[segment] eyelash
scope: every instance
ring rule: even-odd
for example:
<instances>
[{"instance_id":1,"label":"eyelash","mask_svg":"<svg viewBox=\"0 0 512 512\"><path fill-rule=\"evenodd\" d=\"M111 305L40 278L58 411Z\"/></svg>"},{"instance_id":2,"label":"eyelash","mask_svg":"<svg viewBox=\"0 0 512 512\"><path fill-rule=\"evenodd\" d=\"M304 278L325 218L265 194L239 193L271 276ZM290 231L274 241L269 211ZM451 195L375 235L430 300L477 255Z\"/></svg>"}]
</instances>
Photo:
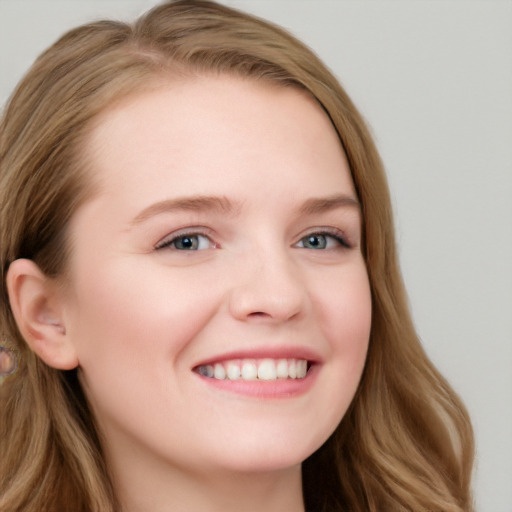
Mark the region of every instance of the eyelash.
<instances>
[{"instance_id":1,"label":"eyelash","mask_svg":"<svg viewBox=\"0 0 512 512\"><path fill-rule=\"evenodd\" d=\"M209 235L204 232L196 230L197 231L185 231L176 233L169 236L165 238L155 246L156 251L157 250L168 248L172 248L172 245L177 243L180 240L187 239L185 238L202 237L208 239L213 248L218 247L211 239ZM184 249L181 249L173 248L177 251L188 252Z\"/></svg>"},{"instance_id":2,"label":"eyelash","mask_svg":"<svg viewBox=\"0 0 512 512\"><path fill-rule=\"evenodd\" d=\"M344 235L337 229L328 230L324 229L319 231L312 231L308 233L301 238L298 243L302 242L309 238L316 237L325 237L334 240L339 247L318 249L315 250L341 249L351 249L352 245L348 242ZM314 250L316 249L309 249Z\"/></svg>"},{"instance_id":3,"label":"eyelash","mask_svg":"<svg viewBox=\"0 0 512 512\"><path fill-rule=\"evenodd\" d=\"M310 250L324 250L340 248L343 249L350 249L352 246L341 233L339 230L324 230L318 231L312 231L302 236L298 242L293 247L297 247L299 243L304 243L308 238L319 237L325 237L334 240L339 247L331 248L326 247L318 249L319 248L310 248ZM200 237L206 238L212 246L209 248L215 248L219 246L213 242L209 235L202 231L185 231L170 235L171 236L165 238L155 246L156 250L170 248L180 240L183 240L187 238ZM179 249L174 246L175 251L189 252L185 249ZM192 252L199 249L192 249L189 251ZM300 248L309 249L306 247L298 247Z\"/></svg>"}]
</instances>

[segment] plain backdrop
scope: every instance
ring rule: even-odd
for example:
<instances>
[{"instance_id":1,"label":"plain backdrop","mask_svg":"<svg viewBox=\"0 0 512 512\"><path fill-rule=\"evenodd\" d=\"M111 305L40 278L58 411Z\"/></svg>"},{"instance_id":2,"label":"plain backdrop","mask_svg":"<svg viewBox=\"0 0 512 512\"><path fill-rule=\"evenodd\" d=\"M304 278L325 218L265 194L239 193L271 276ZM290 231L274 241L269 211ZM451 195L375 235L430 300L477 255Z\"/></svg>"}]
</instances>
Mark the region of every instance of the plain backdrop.
<instances>
[{"instance_id":1,"label":"plain backdrop","mask_svg":"<svg viewBox=\"0 0 512 512\"><path fill-rule=\"evenodd\" d=\"M282 25L308 44L332 69L369 122L387 169L395 208L401 262L416 324L428 354L464 399L473 418L478 450L475 486L478 511L512 512L512 2L508 0L224 0L225 4L241 8ZM157 2L149 0L0 0L0 104L4 104L13 88L37 55L64 31L83 22L107 16L129 21Z\"/></svg>"}]
</instances>

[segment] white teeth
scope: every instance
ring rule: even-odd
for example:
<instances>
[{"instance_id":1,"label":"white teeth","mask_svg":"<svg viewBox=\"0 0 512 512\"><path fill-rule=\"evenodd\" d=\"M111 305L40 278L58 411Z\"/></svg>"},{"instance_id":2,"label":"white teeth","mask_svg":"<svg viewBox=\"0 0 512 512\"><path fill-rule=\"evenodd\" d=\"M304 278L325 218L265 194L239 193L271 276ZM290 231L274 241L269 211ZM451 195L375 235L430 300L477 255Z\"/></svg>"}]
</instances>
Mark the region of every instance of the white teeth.
<instances>
[{"instance_id":1,"label":"white teeth","mask_svg":"<svg viewBox=\"0 0 512 512\"><path fill-rule=\"evenodd\" d=\"M296 361L292 359L288 361L288 376L293 379L297 378L297 372Z\"/></svg>"},{"instance_id":2,"label":"white teeth","mask_svg":"<svg viewBox=\"0 0 512 512\"><path fill-rule=\"evenodd\" d=\"M255 362L245 361L242 366L241 375L243 380L253 380L257 379L258 375L258 370L256 365Z\"/></svg>"},{"instance_id":3,"label":"white teeth","mask_svg":"<svg viewBox=\"0 0 512 512\"><path fill-rule=\"evenodd\" d=\"M276 370L276 366L274 360L270 359L266 359L261 361L258 367L257 372L258 379L263 380L276 380L277 376Z\"/></svg>"},{"instance_id":4,"label":"white teeth","mask_svg":"<svg viewBox=\"0 0 512 512\"><path fill-rule=\"evenodd\" d=\"M230 380L236 380L240 379L240 366L237 364L233 362L228 362L227 365L227 378Z\"/></svg>"},{"instance_id":5,"label":"white teeth","mask_svg":"<svg viewBox=\"0 0 512 512\"><path fill-rule=\"evenodd\" d=\"M210 378L214 378L218 380L239 380L250 381L255 380L270 381L274 381L278 379L301 379L306 377L308 369L308 364L306 360L302 359L273 359L268 358L259 360L250 359L244 360L233 360L222 363L216 363L213 365L201 365L195 370L201 375Z\"/></svg>"},{"instance_id":6,"label":"white teeth","mask_svg":"<svg viewBox=\"0 0 512 512\"><path fill-rule=\"evenodd\" d=\"M281 359L277 361L276 369L276 373L278 378L287 378L288 376L288 361L285 359Z\"/></svg>"},{"instance_id":7,"label":"white teeth","mask_svg":"<svg viewBox=\"0 0 512 512\"><path fill-rule=\"evenodd\" d=\"M307 372L307 361L303 360L297 360L296 367L296 371L297 371L296 375L298 379L304 378L306 376Z\"/></svg>"},{"instance_id":8,"label":"white teeth","mask_svg":"<svg viewBox=\"0 0 512 512\"><path fill-rule=\"evenodd\" d=\"M218 363L214 365L214 378L217 379L222 380L226 378L226 372L223 365Z\"/></svg>"}]
</instances>

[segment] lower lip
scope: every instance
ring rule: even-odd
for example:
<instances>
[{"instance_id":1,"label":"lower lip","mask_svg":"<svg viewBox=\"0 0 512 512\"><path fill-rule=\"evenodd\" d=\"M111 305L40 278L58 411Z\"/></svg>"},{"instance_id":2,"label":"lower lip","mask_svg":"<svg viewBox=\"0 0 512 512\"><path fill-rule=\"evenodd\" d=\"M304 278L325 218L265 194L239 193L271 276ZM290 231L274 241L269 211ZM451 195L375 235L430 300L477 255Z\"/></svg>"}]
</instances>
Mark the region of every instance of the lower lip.
<instances>
[{"instance_id":1,"label":"lower lip","mask_svg":"<svg viewBox=\"0 0 512 512\"><path fill-rule=\"evenodd\" d=\"M306 376L300 379L280 379L267 381L259 380L251 380L251 381L220 379L211 378L196 374L198 378L207 385L218 390L225 391L249 397L264 399L283 399L296 397L307 393L314 383L316 379L320 366L315 364L310 367Z\"/></svg>"}]
</instances>

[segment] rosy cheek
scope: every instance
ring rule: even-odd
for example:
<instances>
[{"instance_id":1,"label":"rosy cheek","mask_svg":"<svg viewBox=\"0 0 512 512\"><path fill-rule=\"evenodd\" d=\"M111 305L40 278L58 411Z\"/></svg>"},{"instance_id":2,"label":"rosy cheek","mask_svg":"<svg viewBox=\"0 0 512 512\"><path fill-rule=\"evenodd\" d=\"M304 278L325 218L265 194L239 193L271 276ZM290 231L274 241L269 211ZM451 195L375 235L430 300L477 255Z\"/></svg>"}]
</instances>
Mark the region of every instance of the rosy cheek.
<instances>
[{"instance_id":1,"label":"rosy cheek","mask_svg":"<svg viewBox=\"0 0 512 512\"><path fill-rule=\"evenodd\" d=\"M325 280L322 286L317 287L315 291L315 303L321 326L325 329L326 338L343 345L348 349L353 345L357 346L367 342L371 325L372 309L370 288L365 268L361 263L339 276L335 276Z\"/></svg>"},{"instance_id":2,"label":"rosy cheek","mask_svg":"<svg viewBox=\"0 0 512 512\"><path fill-rule=\"evenodd\" d=\"M136 274L128 269L124 272L120 267L110 272L106 272L82 283L79 289L78 325L82 327L81 334L84 344L96 343L102 352L111 352L122 348L135 352L155 350L160 347L178 350L193 338L212 315L212 310L218 307L219 296L212 287L205 288L198 282L182 281L153 272ZM134 274L138 279L126 277Z\"/></svg>"}]
</instances>

